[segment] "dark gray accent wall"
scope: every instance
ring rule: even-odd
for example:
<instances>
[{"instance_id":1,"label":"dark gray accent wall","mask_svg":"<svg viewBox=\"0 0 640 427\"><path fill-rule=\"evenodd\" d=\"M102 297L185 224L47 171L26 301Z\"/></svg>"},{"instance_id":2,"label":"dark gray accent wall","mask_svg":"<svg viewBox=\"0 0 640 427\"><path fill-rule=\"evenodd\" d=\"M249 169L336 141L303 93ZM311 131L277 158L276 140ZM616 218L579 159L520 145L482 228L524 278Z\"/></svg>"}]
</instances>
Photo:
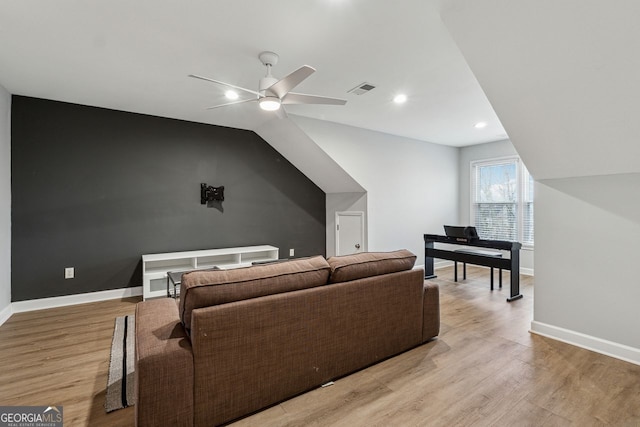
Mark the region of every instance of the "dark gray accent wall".
<instances>
[{"instance_id":1,"label":"dark gray accent wall","mask_svg":"<svg viewBox=\"0 0 640 427\"><path fill-rule=\"evenodd\" d=\"M280 257L287 257L292 247L298 257L325 253L325 193L315 185L254 132L13 95L11 129L12 189L12 300L17 301L137 286L141 286L141 254L267 244L280 248ZM199 204L201 182L216 186L225 185L225 199L220 209ZM64 279L64 267L75 267L75 279Z\"/></svg>"}]
</instances>

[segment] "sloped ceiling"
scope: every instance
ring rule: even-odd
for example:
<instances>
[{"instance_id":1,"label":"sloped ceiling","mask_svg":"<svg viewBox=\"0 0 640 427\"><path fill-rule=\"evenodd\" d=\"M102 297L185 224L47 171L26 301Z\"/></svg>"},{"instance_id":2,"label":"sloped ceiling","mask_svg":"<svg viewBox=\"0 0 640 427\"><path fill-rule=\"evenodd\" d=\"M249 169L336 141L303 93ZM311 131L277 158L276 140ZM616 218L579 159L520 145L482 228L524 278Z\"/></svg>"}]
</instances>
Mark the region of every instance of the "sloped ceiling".
<instances>
[{"instance_id":1,"label":"sloped ceiling","mask_svg":"<svg viewBox=\"0 0 640 427\"><path fill-rule=\"evenodd\" d=\"M442 23L439 13L439 0L396 0L392 2L361 0L188 0L111 0L107 1L61 0L0 1L0 84L14 94L37 97L252 130L259 128L274 115L258 110L254 103L213 110L204 108L225 102L223 87L189 78L187 74L199 74L255 90L266 71L258 59L260 51L273 50L281 56L273 71L275 77L282 77L305 63L318 70L295 91L348 99L345 107L292 105L289 113L447 145L460 146L505 139L504 130L478 83ZM377 88L361 97L346 92L365 80ZM397 92L405 92L409 99L404 105L395 105L391 100ZM488 122L484 129L473 128L478 121Z\"/></svg>"},{"instance_id":2,"label":"sloped ceiling","mask_svg":"<svg viewBox=\"0 0 640 427\"><path fill-rule=\"evenodd\" d=\"M600 0L451 0L445 2L441 14L444 22L485 92L516 148L534 177L538 180L640 172L640 24L640 2L633 0L604 1Z\"/></svg>"},{"instance_id":3,"label":"sloped ceiling","mask_svg":"<svg viewBox=\"0 0 640 427\"><path fill-rule=\"evenodd\" d=\"M281 120L273 119L264 123L254 131L282 154L297 168L301 171L320 188L326 193L362 193L366 190L357 182L334 160L325 152L304 132L297 126L291 118Z\"/></svg>"}]
</instances>

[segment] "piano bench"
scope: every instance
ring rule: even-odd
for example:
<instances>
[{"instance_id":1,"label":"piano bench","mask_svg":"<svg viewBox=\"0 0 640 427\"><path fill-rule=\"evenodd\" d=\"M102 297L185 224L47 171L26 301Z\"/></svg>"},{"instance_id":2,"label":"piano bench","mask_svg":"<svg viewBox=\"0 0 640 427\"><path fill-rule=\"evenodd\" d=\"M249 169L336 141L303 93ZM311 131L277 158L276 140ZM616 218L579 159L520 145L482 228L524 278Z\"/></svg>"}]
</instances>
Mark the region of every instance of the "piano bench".
<instances>
[{"instance_id":1,"label":"piano bench","mask_svg":"<svg viewBox=\"0 0 640 427\"><path fill-rule=\"evenodd\" d=\"M483 255L481 256L500 258L502 257L502 253L498 252L484 250L464 249L453 250L455 252L476 255ZM490 267L491 269L490 289L494 291L494 267ZM457 261L454 261L454 281L457 282L458 270ZM500 267L499 272L499 288L502 288L502 270ZM463 280L466 280L466 262L463 262Z\"/></svg>"}]
</instances>

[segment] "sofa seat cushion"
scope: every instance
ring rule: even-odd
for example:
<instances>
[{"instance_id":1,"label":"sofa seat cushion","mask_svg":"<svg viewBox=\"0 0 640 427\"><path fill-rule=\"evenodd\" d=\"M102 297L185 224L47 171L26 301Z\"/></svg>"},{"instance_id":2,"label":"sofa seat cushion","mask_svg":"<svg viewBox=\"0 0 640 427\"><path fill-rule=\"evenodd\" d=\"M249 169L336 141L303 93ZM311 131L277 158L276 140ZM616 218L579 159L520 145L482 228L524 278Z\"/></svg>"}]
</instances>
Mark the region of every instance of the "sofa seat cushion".
<instances>
[{"instance_id":1,"label":"sofa seat cushion","mask_svg":"<svg viewBox=\"0 0 640 427\"><path fill-rule=\"evenodd\" d=\"M330 283L343 282L379 275L392 273L412 269L415 263L416 257L413 253L405 249L391 252L366 252L350 255L329 257L328 262L331 268Z\"/></svg>"},{"instance_id":2,"label":"sofa seat cushion","mask_svg":"<svg viewBox=\"0 0 640 427\"><path fill-rule=\"evenodd\" d=\"M191 313L195 309L274 294L321 286L328 283L330 268L326 260L321 256L317 256L276 263L267 264L235 269L211 271L195 271L183 274L181 284L180 295L180 316L186 330L190 332L191 322Z\"/></svg>"}]
</instances>

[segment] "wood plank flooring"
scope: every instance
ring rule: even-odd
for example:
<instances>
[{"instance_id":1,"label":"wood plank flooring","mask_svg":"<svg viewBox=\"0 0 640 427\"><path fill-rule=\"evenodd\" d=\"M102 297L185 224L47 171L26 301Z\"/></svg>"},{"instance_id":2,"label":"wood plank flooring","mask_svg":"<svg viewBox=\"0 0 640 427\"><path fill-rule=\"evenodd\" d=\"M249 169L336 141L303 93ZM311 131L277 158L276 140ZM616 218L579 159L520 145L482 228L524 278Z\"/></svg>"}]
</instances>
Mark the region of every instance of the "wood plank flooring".
<instances>
[{"instance_id":1,"label":"wood plank flooring","mask_svg":"<svg viewBox=\"0 0 640 427\"><path fill-rule=\"evenodd\" d=\"M640 426L640 367L592 352L528 333L532 314L533 278L521 276L523 299L507 304L508 287L490 292L488 269L468 265L467 280L454 283L452 268L437 270L441 293L441 333L438 339L398 356L336 381L335 385L311 391L236 422L233 426L593 426ZM133 313L137 299L133 298L13 315L0 329L0 405L64 405L65 426L133 426L133 407L107 414L103 408L113 322L116 316ZM508 283L509 273L505 271L504 284Z\"/></svg>"},{"instance_id":2,"label":"wood plank flooring","mask_svg":"<svg viewBox=\"0 0 640 427\"><path fill-rule=\"evenodd\" d=\"M136 303L140 298L123 299L14 314L0 329L0 405L63 405L64 426L106 426L134 426L134 407L106 414L104 408L110 349L115 317L134 313Z\"/></svg>"}]
</instances>

